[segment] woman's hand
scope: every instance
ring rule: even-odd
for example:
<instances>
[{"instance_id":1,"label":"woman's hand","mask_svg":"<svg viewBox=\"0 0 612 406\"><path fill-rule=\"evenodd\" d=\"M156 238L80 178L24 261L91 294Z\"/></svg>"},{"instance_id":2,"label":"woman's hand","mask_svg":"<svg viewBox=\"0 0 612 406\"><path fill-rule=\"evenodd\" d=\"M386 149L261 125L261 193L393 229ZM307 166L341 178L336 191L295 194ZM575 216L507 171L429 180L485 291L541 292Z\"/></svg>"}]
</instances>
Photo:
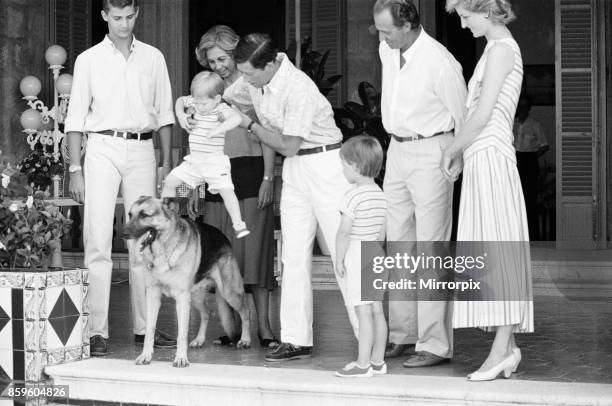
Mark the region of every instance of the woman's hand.
<instances>
[{"instance_id":1,"label":"woman's hand","mask_svg":"<svg viewBox=\"0 0 612 406\"><path fill-rule=\"evenodd\" d=\"M271 181L262 180L259 190L258 199L258 209L262 209L266 207L272 203L273 199L273 182Z\"/></svg>"},{"instance_id":2,"label":"woman's hand","mask_svg":"<svg viewBox=\"0 0 612 406\"><path fill-rule=\"evenodd\" d=\"M194 118L195 109L191 108L187 108L187 112L182 109L176 109L176 114L177 120L179 124L183 129L187 131L191 131L196 124L196 120Z\"/></svg>"},{"instance_id":3,"label":"woman's hand","mask_svg":"<svg viewBox=\"0 0 612 406\"><path fill-rule=\"evenodd\" d=\"M449 182L455 182L461 173L463 164L461 151L456 148L453 143L452 143L447 146L442 148L442 156L440 164L440 168L443 174Z\"/></svg>"},{"instance_id":4,"label":"woman's hand","mask_svg":"<svg viewBox=\"0 0 612 406\"><path fill-rule=\"evenodd\" d=\"M198 216L199 212L199 186L192 190L189 196L189 197L187 205L187 210L188 214L191 219L195 219Z\"/></svg>"}]
</instances>

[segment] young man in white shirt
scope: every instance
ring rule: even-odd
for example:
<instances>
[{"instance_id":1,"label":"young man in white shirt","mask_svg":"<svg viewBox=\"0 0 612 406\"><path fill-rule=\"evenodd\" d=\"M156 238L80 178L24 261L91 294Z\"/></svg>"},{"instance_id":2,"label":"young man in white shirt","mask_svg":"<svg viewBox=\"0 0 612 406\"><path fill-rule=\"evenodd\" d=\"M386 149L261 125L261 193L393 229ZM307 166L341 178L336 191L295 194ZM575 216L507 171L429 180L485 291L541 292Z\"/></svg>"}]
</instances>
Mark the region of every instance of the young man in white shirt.
<instances>
[{"instance_id":1,"label":"young man in white shirt","mask_svg":"<svg viewBox=\"0 0 612 406\"><path fill-rule=\"evenodd\" d=\"M442 150L461 125L464 118L467 93L461 67L448 50L425 32L421 25L417 9L411 0L378 0L372 9L380 40L379 52L382 64L382 96L381 105L383 125L391 137L387 158L385 178L383 187L388 199L387 241L448 241L451 233L453 184L448 182L439 168ZM401 356L416 341L416 353L404 363L404 367L431 366L447 361L452 357L452 302L406 300L389 300L389 346L386 357Z\"/></svg>"},{"instance_id":2,"label":"young man in white shirt","mask_svg":"<svg viewBox=\"0 0 612 406\"><path fill-rule=\"evenodd\" d=\"M295 67L284 53L278 53L270 38L264 34L249 34L240 40L234 52L237 67L244 76L240 79L250 84L249 90L259 123L244 115L242 125L269 147L286 156L283 166L283 189L281 199L281 224L283 243L283 271L280 314L282 344L274 351L266 355L266 361L280 361L310 357L313 340L312 324L313 320L311 274L312 250L318 224L331 253L331 257L335 262L335 238L341 218L338 206L349 185L343 175L339 152L343 135L335 124L331 104L319 91L314 82L303 72ZM347 308L352 325L356 332L357 320L354 305Z\"/></svg>"},{"instance_id":3,"label":"young man in white shirt","mask_svg":"<svg viewBox=\"0 0 612 406\"><path fill-rule=\"evenodd\" d=\"M159 132L162 164L159 183L170 170L171 128L174 122L173 103L169 78L164 58L159 50L137 40L133 35L134 25L138 16L138 0L103 0L102 18L108 23L108 34L103 41L80 54L75 62L73 86L65 126L71 159L70 166L70 194L73 199L84 204L84 239L85 265L90 271L89 303L90 353L96 356L106 355L108 350L108 313L112 267L111 254L115 205L120 185L126 216L133 202L142 195L156 196L156 160L152 138L154 130ZM133 325L136 344L143 344L146 318L144 268L135 265L131 258L137 248L133 242L127 242L130 253L130 283ZM159 330L155 335L155 345L159 348L175 348L176 341ZM88 134L84 168L80 164L82 134Z\"/></svg>"}]
</instances>

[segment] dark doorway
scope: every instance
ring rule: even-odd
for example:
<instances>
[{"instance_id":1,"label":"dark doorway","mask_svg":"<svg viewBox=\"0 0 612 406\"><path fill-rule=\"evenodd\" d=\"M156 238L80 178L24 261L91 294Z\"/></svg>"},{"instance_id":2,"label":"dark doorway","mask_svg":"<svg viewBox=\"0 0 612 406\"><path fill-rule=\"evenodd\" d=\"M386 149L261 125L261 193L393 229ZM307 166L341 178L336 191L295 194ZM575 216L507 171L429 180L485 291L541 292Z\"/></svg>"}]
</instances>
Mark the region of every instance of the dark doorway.
<instances>
[{"instance_id":1,"label":"dark doorway","mask_svg":"<svg viewBox=\"0 0 612 406\"><path fill-rule=\"evenodd\" d=\"M470 30L461 28L460 20L456 13L449 14L445 9L446 0L437 0L436 9L436 26L437 28L436 37L454 56L462 66L464 77L467 83L472 75L481 52L484 48L485 42L483 39L475 39Z\"/></svg>"},{"instance_id":2,"label":"dark doorway","mask_svg":"<svg viewBox=\"0 0 612 406\"><path fill-rule=\"evenodd\" d=\"M437 0L436 7L436 39L444 45L453 55L457 61L461 64L466 85L472 75L480 54L479 51L479 41L474 38L469 30L462 29L460 21L456 13L448 14L445 9L446 0ZM462 179L461 175L454 185L453 202L453 215L451 240L456 240ZM485 47L483 44L480 48L481 50Z\"/></svg>"},{"instance_id":3,"label":"dark doorway","mask_svg":"<svg viewBox=\"0 0 612 406\"><path fill-rule=\"evenodd\" d=\"M285 5L283 0L263 0L253 1L235 0L213 1L189 0L189 55L194 55L194 50L199 42L201 36L210 28L215 25L222 24L227 25L233 29L241 36L253 32L263 32L269 34L274 41L282 48L284 44L285 18ZM193 56L189 60L189 76L192 77L202 69Z\"/></svg>"},{"instance_id":4,"label":"dark doorway","mask_svg":"<svg viewBox=\"0 0 612 406\"><path fill-rule=\"evenodd\" d=\"M93 0L92 3L91 16L92 38L92 46L102 41L104 37L108 32L108 24L102 19L101 12L103 8L103 0Z\"/></svg>"}]
</instances>

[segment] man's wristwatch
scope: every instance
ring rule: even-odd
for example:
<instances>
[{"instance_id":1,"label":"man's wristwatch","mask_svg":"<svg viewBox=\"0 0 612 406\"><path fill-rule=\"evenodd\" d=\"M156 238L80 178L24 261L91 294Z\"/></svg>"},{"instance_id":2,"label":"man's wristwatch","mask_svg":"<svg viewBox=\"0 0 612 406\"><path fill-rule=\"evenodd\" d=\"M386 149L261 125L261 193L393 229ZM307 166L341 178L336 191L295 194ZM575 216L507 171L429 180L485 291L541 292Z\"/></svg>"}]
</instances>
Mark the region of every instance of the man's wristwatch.
<instances>
[{"instance_id":1,"label":"man's wristwatch","mask_svg":"<svg viewBox=\"0 0 612 406\"><path fill-rule=\"evenodd\" d=\"M248 125L246 129L247 129L248 132L252 132L252 128L255 123L255 122L253 119Z\"/></svg>"},{"instance_id":2,"label":"man's wristwatch","mask_svg":"<svg viewBox=\"0 0 612 406\"><path fill-rule=\"evenodd\" d=\"M263 179L265 181L273 182L271 181L273 181L273 177L265 175L264 174Z\"/></svg>"},{"instance_id":3,"label":"man's wristwatch","mask_svg":"<svg viewBox=\"0 0 612 406\"><path fill-rule=\"evenodd\" d=\"M74 173L82 170L82 166L80 165L70 165L68 170L70 174L71 173Z\"/></svg>"}]
</instances>

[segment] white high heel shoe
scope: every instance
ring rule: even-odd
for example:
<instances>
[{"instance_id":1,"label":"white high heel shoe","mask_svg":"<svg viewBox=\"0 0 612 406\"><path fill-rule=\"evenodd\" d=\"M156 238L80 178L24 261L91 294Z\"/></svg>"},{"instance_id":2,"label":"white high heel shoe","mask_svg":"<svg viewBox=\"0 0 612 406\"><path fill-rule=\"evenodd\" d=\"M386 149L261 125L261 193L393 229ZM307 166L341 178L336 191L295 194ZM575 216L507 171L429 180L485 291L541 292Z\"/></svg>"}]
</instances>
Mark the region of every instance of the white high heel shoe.
<instances>
[{"instance_id":1,"label":"white high heel shoe","mask_svg":"<svg viewBox=\"0 0 612 406\"><path fill-rule=\"evenodd\" d=\"M511 375L514 368L518 365L516 356L515 356L514 352L498 364L487 371L477 371L473 373L468 375L467 379L470 381L488 381L496 379L499 375L503 373L504 378L509 378Z\"/></svg>"},{"instance_id":2,"label":"white high heel shoe","mask_svg":"<svg viewBox=\"0 0 612 406\"><path fill-rule=\"evenodd\" d=\"M516 360L516 364L514 367L512 371L512 373L515 373L517 370L518 366L522 359L522 354L520 348L516 347L512 349L513 355L515 356Z\"/></svg>"}]
</instances>

